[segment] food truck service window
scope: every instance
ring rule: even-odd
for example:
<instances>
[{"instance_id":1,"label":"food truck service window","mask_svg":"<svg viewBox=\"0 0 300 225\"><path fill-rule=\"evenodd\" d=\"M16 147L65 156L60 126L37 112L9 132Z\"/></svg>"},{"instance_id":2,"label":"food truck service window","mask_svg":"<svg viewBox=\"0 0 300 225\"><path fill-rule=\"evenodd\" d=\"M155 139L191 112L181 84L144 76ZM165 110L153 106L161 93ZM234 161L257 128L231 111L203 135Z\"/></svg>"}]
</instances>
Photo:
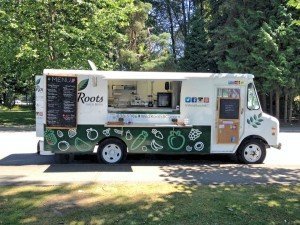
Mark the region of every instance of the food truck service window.
<instances>
[{"instance_id":1,"label":"food truck service window","mask_svg":"<svg viewBox=\"0 0 300 225\"><path fill-rule=\"evenodd\" d=\"M120 113L129 111L133 113L145 112L150 113L160 113L164 114L173 113L179 113L180 103L181 81L152 80L108 80L108 111Z\"/></svg>"}]
</instances>

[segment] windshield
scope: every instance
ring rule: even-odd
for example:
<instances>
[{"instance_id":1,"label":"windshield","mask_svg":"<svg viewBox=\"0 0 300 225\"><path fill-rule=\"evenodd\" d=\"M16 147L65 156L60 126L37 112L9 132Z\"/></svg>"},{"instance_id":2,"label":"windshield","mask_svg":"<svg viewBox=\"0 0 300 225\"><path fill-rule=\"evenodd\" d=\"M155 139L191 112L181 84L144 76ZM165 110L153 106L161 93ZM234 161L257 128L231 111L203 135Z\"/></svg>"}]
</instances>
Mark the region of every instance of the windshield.
<instances>
[{"instance_id":1,"label":"windshield","mask_svg":"<svg viewBox=\"0 0 300 225\"><path fill-rule=\"evenodd\" d=\"M248 109L253 110L258 110L260 107L259 102L256 91L255 87L253 83L250 83L248 86L247 94L248 98L247 101L247 105Z\"/></svg>"}]
</instances>

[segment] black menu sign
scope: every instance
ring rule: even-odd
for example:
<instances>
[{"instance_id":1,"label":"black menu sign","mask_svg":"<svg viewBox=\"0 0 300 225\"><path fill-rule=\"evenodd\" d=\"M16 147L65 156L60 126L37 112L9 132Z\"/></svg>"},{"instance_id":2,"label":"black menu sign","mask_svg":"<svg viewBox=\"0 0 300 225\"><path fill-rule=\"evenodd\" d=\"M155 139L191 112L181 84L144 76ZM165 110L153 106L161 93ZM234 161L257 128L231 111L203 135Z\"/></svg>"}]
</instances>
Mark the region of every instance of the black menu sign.
<instances>
[{"instance_id":1,"label":"black menu sign","mask_svg":"<svg viewBox=\"0 0 300 225\"><path fill-rule=\"evenodd\" d=\"M239 99L230 99L222 98L221 97L220 102L219 119L239 119Z\"/></svg>"},{"instance_id":2,"label":"black menu sign","mask_svg":"<svg viewBox=\"0 0 300 225\"><path fill-rule=\"evenodd\" d=\"M50 76L46 76L46 127L72 128L77 126L77 77L71 76L52 76L48 75Z\"/></svg>"}]
</instances>

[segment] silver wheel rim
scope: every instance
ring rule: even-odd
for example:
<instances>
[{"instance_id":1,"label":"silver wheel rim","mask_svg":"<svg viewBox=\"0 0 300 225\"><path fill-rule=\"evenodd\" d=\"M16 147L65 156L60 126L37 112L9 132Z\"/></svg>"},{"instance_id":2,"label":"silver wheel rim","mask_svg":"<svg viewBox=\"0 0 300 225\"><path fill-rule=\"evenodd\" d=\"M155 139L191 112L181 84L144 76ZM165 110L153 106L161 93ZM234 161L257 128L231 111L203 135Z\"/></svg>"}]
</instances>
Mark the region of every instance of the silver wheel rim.
<instances>
[{"instance_id":1,"label":"silver wheel rim","mask_svg":"<svg viewBox=\"0 0 300 225\"><path fill-rule=\"evenodd\" d=\"M258 161L261 157L262 153L261 147L255 144L251 144L247 146L244 151L244 159L245 157L246 161L251 162L253 163Z\"/></svg>"},{"instance_id":2,"label":"silver wheel rim","mask_svg":"<svg viewBox=\"0 0 300 225\"><path fill-rule=\"evenodd\" d=\"M119 160L121 159L122 155L122 151L120 147L118 145L114 144L107 144L102 151L102 156L105 161L109 163L115 163Z\"/></svg>"}]
</instances>

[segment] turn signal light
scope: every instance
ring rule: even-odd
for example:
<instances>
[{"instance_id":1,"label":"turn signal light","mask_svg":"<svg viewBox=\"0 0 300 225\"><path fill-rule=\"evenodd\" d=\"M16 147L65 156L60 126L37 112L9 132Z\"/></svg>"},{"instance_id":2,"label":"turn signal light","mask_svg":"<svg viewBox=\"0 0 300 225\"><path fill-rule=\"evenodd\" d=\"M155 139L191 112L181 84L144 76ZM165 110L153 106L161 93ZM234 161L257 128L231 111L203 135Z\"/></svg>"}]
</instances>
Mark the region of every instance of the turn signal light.
<instances>
[{"instance_id":1,"label":"turn signal light","mask_svg":"<svg viewBox=\"0 0 300 225\"><path fill-rule=\"evenodd\" d=\"M272 135L276 135L276 127L272 127Z\"/></svg>"}]
</instances>

